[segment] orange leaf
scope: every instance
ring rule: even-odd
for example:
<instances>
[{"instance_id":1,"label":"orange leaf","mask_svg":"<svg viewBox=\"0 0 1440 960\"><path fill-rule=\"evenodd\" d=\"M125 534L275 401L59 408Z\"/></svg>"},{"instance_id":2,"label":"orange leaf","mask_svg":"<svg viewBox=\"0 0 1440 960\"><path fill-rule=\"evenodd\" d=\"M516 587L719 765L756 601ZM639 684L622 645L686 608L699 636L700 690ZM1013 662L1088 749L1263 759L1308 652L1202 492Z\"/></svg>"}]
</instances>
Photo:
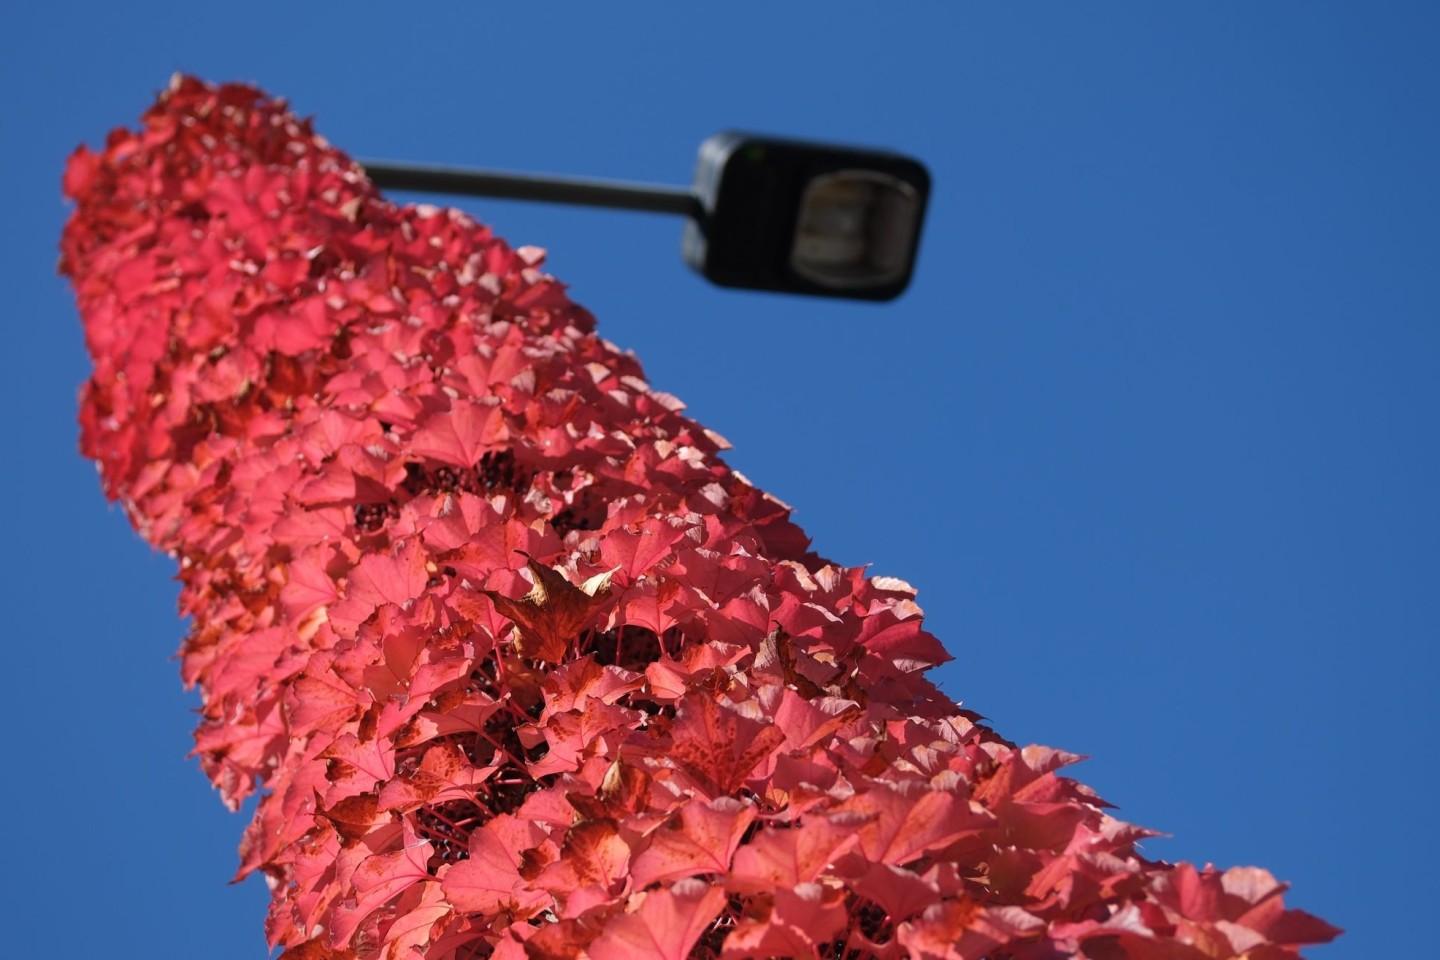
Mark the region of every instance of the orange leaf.
<instances>
[{"instance_id":1,"label":"orange leaf","mask_svg":"<svg viewBox=\"0 0 1440 960\"><path fill-rule=\"evenodd\" d=\"M522 598L512 600L493 591L485 591L499 611L514 622L519 629L518 649L521 655L553 663L560 663L571 643L603 603L596 595L607 589L613 571L593 577L577 588L556 570L538 563L528 554L521 552L533 576L534 588Z\"/></svg>"}]
</instances>

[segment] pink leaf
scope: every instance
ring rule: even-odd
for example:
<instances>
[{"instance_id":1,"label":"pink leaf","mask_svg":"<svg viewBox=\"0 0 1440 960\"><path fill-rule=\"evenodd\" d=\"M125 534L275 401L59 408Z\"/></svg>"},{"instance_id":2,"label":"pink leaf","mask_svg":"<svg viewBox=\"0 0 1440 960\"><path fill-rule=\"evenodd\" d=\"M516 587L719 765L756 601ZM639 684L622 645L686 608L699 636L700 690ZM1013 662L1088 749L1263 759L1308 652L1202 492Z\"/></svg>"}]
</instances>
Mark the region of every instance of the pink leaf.
<instances>
[{"instance_id":1,"label":"pink leaf","mask_svg":"<svg viewBox=\"0 0 1440 960\"><path fill-rule=\"evenodd\" d=\"M347 943L355 929L373 912L394 899L415 883L429 879L427 864L434 847L428 841L418 839L409 824L405 824L401 850L373 855L361 862L352 877L356 898L353 906L342 906L332 919L331 942L338 945Z\"/></svg>"},{"instance_id":2,"label":"pink leaf","mask_svg":"<svg viewBox=\"0 0 1440 960\"><path fill-rule=\"evenodd\" d=\"M409 447L415 453L447 463L466 467L474 465L486 451L504 443L509 434L504 421L504 412L497 401L455 400L448 411L438 413L426 420L410 439Z\"/></svg>"},{"instance_id":3,"label":"pink leaf","mask_svg":"<svg viewBox=\"0 0 1440 960\"><path fill-rule=\"evenodd\" d=\"M642 957L657 960L684 960L705 930L719 913L725 901L725 894L722 888L693 879L680 881L668 889L660 889L630 897L630 909L609 921L604 931L587 949L591 960L637 960Z\"/></svg>"},{"instance_id":4,"label":"pink leaf","mask_svg":"<svg viewBox=\"0 0 1440 960\"><path fill-rule=\"evenodd\" d=\"M927 788L925 784L911 783L904 786L879 784L838 806L837 810L863 815L868 819L857 831L858 843L869 861L902 865L963 837L980 833L993 822L985 812L973 811L966 801L952 792Z\"/></svg>"},{"instance_id":5,"label":"pink leaf","mask_svg":"<svg viewBox=\"0 0 1440 960\"><path fill-rule=\"evenodd\" d=\"M671 554L673 545L683 537L690 525L677 518L650 517L630 529L622 528L608 532L600 544L603 564L608 567L617 567L632 581L649 571L656 561Z\"/></svg>"},{"instance_id":6,"label":"pink leaf","mask_svg":"<svg viewBox=\"0 0 1440 960\"><path fill-rule=\"evenodd\" d=\"M729 795L747 780L754 769L785 741L784 734L771 724L743 713L734 706L721 704L709 697L683 700L672 729L672 744L668 755L716 796Z\"/></svg>"},{"instance_id":7,"label":"pink leaf","mask_svg":"<svg viewBox=\"0 0 1440 960\"><path fill-rule=\"evenodd\" d=\"M537 826L502 813L471 834L469 858L450 866L440 877L446 897L459 911L492 914L505 911L519 918L531 916L548 906L552 898L546 891L534 888L520 876L520 867L525 851L537 847L546 837Z\"/></svg>"},{"instance_id":8,"label":"pink leaf","mask_svg":"<svg viewBox=\"0 0 1440 960\"><path fill-rule=\"evenodd\" d=\"M681 806L677 819L649 836L649 845L636 857L631 869L634 885L643 888L655 882L668 882L701 874L723 874L729 871L732 858L743 836L758 813L754 806L730 797L719 797L707 802L692 798Z\"/></svg>"},{"instance_id":9,"label":"pink leaf","mask_svg":"<svg viewBox=\"0 0 1440 960\"><path fill-rule=\"evenodd\" d=\"M817 957L820 945L835 938L847 924L844 890L806 882L791 889L782 889L775 892L773 907L764 919L744 919L726 936L722 957L737 960L758 957Z\"/></svg>"},{"instance_id":10,"label":"pink leaf","mask_svg":"<svg viewBox=\"0 0 1440 960\"><path fill-rule=\"evenodd\" d=\"M844 853L858 842L857 831L866 824L865 818L853 815L806 817L799 825L786 828L773 827L759 831L752 840L736 851L730 883L742 890L763 890L769 888L790 888L817 880Z\"/></svg>"}]
</instances>

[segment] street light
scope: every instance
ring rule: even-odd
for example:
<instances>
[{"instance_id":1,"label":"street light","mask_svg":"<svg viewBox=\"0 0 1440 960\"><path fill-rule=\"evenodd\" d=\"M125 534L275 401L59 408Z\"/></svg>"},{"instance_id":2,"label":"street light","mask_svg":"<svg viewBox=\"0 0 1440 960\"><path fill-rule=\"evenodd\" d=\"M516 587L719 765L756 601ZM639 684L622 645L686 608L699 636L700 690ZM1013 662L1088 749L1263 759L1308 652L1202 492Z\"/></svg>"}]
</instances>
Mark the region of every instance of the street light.
<instances>
[{"instance_id":1,"label":"street light","mask_svg":"<svg viewBox=\"0 0 1440 960\"><path fill-rule=\"evenodd\" d=\"M918 161L888 152L729 132L712 136L701 144L693 187L685 188L367 161L361 161L372 181L381 188L522 199L677 214L687 218L682 247L686 261L699 273L721 286L870 300L890 300L902 293L911 278L930 185L928 173Z\"/></svg>"}]
</instances>

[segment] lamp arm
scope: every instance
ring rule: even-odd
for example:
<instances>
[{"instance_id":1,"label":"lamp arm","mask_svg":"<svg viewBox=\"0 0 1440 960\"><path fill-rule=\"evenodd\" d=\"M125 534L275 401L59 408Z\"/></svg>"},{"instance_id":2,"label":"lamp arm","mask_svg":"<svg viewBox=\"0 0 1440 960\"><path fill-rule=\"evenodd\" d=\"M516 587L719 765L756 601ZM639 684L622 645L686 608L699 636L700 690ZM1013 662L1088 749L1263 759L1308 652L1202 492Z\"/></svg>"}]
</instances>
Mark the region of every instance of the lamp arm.
<instances>
[{"instance_id":1,"label":"lamp arm","mask_svg":"<svg viewBox=\"0 0 1440 960\"><path fill-rule=\"evenodd\" d=\"M409 164L375 160L360 160L373 184L386 189L501 198L632 210L680 215L698 221L704 218L701 200L688 188L602 180L573 178Z\"/></svg>"}]
</instances>

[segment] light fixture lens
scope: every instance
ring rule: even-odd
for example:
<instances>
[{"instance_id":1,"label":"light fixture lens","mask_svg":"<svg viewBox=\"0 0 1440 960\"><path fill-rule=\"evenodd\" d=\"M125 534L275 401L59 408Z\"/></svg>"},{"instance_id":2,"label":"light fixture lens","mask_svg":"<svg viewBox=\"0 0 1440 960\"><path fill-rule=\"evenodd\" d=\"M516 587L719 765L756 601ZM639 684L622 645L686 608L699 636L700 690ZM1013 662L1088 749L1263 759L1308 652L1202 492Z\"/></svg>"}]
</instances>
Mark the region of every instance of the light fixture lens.
<instances>
[{"instance_id":1,"label":"light fixture lens","mask_svg":"<svg viewBox=\"0 0 1440 960\"><path fill-rule=\"evenodd\" d=\"M888 174L864 170L844 170L811 178L802 196L788 264L796 273L810 281L830 287L861 287L892 283L905 277L914 255L913 245L923 200L914 186Z\"/></svg>"}]
</instances>

